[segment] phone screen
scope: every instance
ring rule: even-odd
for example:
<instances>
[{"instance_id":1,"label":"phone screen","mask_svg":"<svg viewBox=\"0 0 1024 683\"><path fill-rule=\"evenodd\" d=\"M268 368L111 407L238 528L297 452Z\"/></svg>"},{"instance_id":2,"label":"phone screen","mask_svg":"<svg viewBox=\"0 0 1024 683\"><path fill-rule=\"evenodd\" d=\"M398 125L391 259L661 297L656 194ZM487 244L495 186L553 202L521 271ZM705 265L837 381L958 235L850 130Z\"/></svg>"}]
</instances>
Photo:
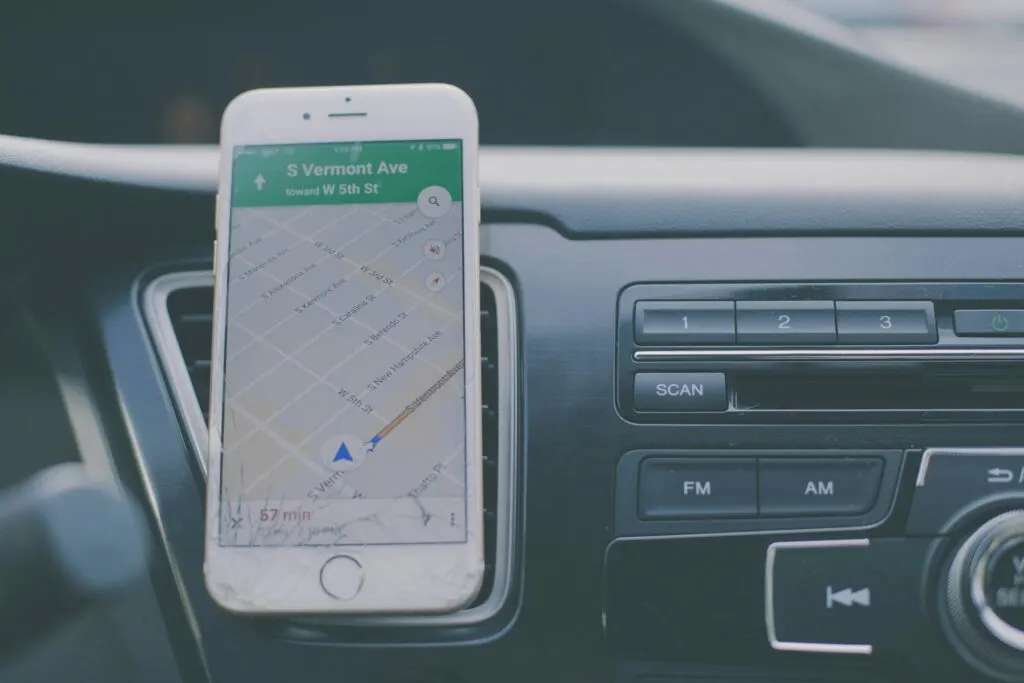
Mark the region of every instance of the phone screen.
<instances>
[{"instance_id":1,"label":"phone screen","mask_svg":"<svg viewBox=\"0 0 1024 683\"><path fill-rule=\"evenodd\" d=\"M380 544L460 543L466 541L466 464L462 145L457 139L235 147L233 158L228 255L222 425L220 544L226 546L314 546Z\"/></svg>"}]
</instances>

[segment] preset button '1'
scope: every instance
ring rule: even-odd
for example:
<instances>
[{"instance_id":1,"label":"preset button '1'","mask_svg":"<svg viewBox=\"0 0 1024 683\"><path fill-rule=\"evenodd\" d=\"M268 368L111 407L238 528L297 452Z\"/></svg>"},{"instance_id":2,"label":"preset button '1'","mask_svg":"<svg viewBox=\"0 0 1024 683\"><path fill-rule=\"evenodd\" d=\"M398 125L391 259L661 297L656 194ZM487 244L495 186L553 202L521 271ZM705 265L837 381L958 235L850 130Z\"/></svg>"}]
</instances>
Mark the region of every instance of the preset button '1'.
<instances>
[{"instance_id":1,"label":"preset button '1'","mask_svg":"<svg viewBox=\"0 0 1024 683\"><path fill-rule=\"evenodd\" d=\"M736 344L735 303L726 301L638 301L635 306L634 321L634 336L637 344L716 344Z\"/></svg>"}]
</instances>

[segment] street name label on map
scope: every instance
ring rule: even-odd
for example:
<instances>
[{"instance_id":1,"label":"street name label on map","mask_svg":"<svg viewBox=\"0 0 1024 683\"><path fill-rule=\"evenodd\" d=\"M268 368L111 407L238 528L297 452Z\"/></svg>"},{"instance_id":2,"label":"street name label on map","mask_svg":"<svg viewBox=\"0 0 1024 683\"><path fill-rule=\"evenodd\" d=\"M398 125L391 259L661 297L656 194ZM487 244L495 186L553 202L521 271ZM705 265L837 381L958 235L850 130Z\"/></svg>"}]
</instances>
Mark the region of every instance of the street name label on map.
<instances>
[{"instance_id":1,"label":"street name label on map","mask_svg":"<svg viewBox=\"0 0 1024 683\"><path fill-rule=\"evenodd\" d=\"M389 163L382 160L376 167L370 162L354 164L334 164L330 165L309 163L287 165L287 177L295 177L299 175L301 166L301 173L307 177L362 175L385 175L408 174L409 170L408 163Z\"/></svg>"}]
</instances>

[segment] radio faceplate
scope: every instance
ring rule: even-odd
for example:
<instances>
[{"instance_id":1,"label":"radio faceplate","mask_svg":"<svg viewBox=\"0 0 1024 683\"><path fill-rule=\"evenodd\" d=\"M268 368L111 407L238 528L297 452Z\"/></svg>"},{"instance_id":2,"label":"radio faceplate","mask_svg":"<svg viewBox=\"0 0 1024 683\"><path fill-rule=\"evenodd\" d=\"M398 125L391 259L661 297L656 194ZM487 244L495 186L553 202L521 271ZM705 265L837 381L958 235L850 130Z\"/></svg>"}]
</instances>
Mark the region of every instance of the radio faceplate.
<instances>
[{"instance_id":1,"label":"radio faceplate","mask_svg":"<svg viewBox=\"0 0 1024 683\"><path fill-rule=\"evenodd\" d=\"M808 283L634 284L620 291L617 316L616 389L618 412L634 423L751 424L781 422L838 422L995 421L1020 419L1024 405L1024 282L988 283Z\"/></svg>"},{"instance_id":2,"label":"radio faceplate","mask_svg":"<svg viewBox=\"0 0 1024 683\"><path fill-rule=\"evenodd\" d=\"M765 530L757 534L729 533L723 529L676 538L618 538L608 546L605 557L605 630L610 646L624 659L705 663L757 662L779 664L830 660L869 670L884 669L899 659L928 674L919 680L1024 680L1024 462L1024 448L931 448L908 457L895 502L894 511L872 529L798 528L763 519ZM643 464L658 463L662 486L675 490L677 512L707 524L731 514L736 524L753 509L763 511L766 498L776 504L777 493L764 494L765 465L797 462L810 454L772 451L730 452L633 452L621 459L640 466L639 492L644 492ZM738 505L739 478L717 492L724 497L711 504L716 484L686 486L665 473L664 461L710 468L715 462L736 472L755 465L761 475L755 507ZM901 453L843 451L820 454L832 462L859 463L857 477L834 481L830 496L850 505L859 490L856 480L871 480L869 460L897 458ZM816 506L822 504L821 478L810 478L804 491ZM921 652L948 652L940 659L920 656Z\"/></svg>"}]
</instances>

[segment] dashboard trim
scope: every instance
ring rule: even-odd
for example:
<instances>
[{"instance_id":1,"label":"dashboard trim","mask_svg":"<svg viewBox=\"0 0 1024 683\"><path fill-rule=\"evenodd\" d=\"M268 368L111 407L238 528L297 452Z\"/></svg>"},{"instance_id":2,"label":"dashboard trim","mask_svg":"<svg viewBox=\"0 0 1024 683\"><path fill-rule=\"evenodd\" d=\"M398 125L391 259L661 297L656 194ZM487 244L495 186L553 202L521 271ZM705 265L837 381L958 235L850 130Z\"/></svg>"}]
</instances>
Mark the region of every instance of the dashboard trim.
<instances>
[{"instance_id":1,"label":"dashboard trim","mask_svg":"<svg viewBox=\"0 0 1024 683\"><path fill-rule=\"evenodd\" d=\"M638 362L651 361L668 361L692 358L718 358L768 360L812 360L825 359L840 360L856 358L866 358L875 360L937 359L946 360L965 361L978 360L980 356L988 360L1019 360L1024 358L1024 348L991 347L951 348L862 348L838 347L825 349L799 348L755 349L696 349L638 350L633 353L633 360Z\"/></svg>"},{"instance_id":2,"label":"dashboard trim","mask_svg":"<svg viewBox=\"0 0 1024 683\"><path fill-rule=\"evenodd\" d=\"M891 198L905 194L923 196L932 191L961 192L966 188L992 199L1011 198L1019 191L1024 161L1012 155L910 150L790 149L768 150L728 148L643 148L483 146L480 151L480 180L485 196L494 190L506 195L540 192L562 195L580 190L613 190L616 194L643 193L653 190L687 190L707 193L775 191L810 198L824 190L849 198L868 193ZM0 165L130 185L214 193L217 186L218 150L217 145L118 145L47 140L0 134Z\"/></svg>"},{"instance_id":3,"label":"dashboard trim","mask_svg":"<svg viewBox=\"0 0 1024 683\"><path fill-rule=\"evenodd\" d=\"M498 397L498 488L494 574L493 588L487 599L479 605L450 614L418 615L380 615L303 618L303 622L334 626L417 627L466 626L486 621L497 615L512 593L518 531L519 507L518 503L520 452L517 426L519 422L518 351L517 307L513 285L505 276L492 268L481 266L481 283L491 288L496 302ZM144 288L142 299L143 314L150 332L157 355L197 463L205 479L207 471L208 430L175 334L167 305L169 296L178 289L214 286L214 272L193 270L171 273L157 277Z\"/></svg>"},{"instance_id":4,"label":"dashboard trim","mask_svg":"<svg viewBox=\"0 0 1024 683\"><path fill-rule=\"evenodd\" d=\"M47 317L36 322L54 373L54 377L78 450L78 457L93 478L124 489L131 498L153 515L158 526L163 525L151 483L145 476L140 477L137 489L126 482L115 434L105 420L101 406L103 402L100 390L91 379L81 350L79 332L62 319ZM187 601L181 601L181 621L172 618L178 610L163 605L161 597L164 587L170 585L180 589L179 577L172 566L166 573L153 565L149 580L137 587L137 594L126 611L118 610L113 616L109 638L117 637L129 648L123 665L136 672L146 671L149 680L167 683L181 683L205 668L191 604ZM133 444L137 443L129 424L125 438ZM152 544L153 551L164 538L162 533ZM138 620L144 620L145 626L140 628Z\"/></svg>"},{"instance_id":5,"label":"dashboard trim","mask_svg":"<svg viewBox=\"0 0 1024 683\"><path fill-rule=\"evenodd\" d=\"M57 387L66 410L70 426L79 450L79 456L91 475L112 482L118 481L118 477L114 463L114 456L98 411L95 395L85 377L85 373L79 358L66 349L61 349L64 353L51 353L50 357L55 369Z\"/></svg>"},{"instance_id":6,"label":"dashboard trim","mask_svg":"<svg viewBox=\"0 0 1024 683\"><path fill-rule=\"evenodd\" d=\"M813 149L486 147L480 149L480 181L483 211L504 220L541 216L565 235L589 240L628 236L757 235L952 234L963 232L1003 235L1024 233L1021 193L1024 182L1024 159L1007 154L820 148ZM85 144L0 135L0 166L125 185L212 194L217 190L217 146L131 145Z\"/></svg>"},{"instance_id":7,"label":"dashboard trim","mask_svg":"<svg viewBox=\"0 0 1024 683\"><path fill-rule=\"evenodd\" d=\"M173 292L184 289L214 286L213 271L185 271L166 274L155 279L145 287L143 294L143 313L152 337L159 361L166 375L175 405L178 409L195 458L204 478L207 474L208 434L205 420L185 364L173 327L168 309L168 298Z\"/></svg>"}]
</instances>

